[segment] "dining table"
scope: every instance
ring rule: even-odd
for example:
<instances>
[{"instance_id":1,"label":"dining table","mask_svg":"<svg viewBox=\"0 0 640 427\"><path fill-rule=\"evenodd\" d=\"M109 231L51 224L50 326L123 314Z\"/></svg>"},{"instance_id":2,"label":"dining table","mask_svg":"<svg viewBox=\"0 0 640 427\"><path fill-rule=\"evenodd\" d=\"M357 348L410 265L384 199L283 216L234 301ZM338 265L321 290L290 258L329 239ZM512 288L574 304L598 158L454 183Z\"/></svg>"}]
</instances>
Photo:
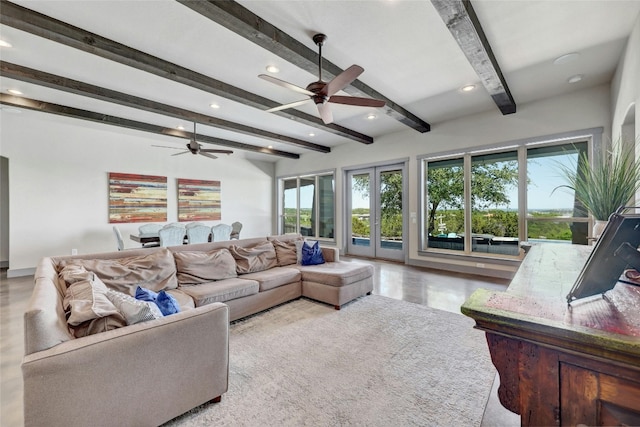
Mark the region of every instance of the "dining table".
<instances>
[{"instance_id":1,"label":"dining table","mask_svg":"<svg viewBox=\"0 0 640 427\"><path fill-rule=\"evenodd\" d=\"M130 234L130 239L134 241L143 245L154 244L158 244L159 246L160 240L159 234L142 234L138 235L134 234ZM185 232L184 243L185 244L189 243ZM212 237L210 233L208 240L210 242L212 241Z\"/></svg>"}]
</instances>

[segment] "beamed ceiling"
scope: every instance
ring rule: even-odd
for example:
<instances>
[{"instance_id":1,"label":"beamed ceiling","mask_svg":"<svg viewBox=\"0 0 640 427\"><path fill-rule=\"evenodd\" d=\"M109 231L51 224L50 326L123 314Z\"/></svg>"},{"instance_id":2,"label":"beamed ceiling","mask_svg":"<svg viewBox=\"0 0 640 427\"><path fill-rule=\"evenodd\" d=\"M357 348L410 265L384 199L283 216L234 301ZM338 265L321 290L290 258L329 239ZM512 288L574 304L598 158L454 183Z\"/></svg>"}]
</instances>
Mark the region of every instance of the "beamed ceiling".
<instances>
[{"instance_id":1,"label":"beamed ceiling","mask_svg":"<svg viewBox=\"0 0 640 427\"><path fill-rule=\"evenodd\" d=\"M404 130L424 134L424 144L429 144L428 132L441 122L488 110L507 117L518 113L518 105L610 82L640 8L640 1L461 1L457 0L277 1L202 1L180 0L136 1L0 1L0 38L12 47L0 47L0 101L4 114L30 109L167 136L179 147L192 137L192 123L197 122L197 138L200 143L236 150L234 155L265 161L299 157L310 152L328 153L339 144L375 144L378 137ZM322 78L327 82L355 63L366 70L338 95L382 99L387 104L380 108L329 104L335 120L330 124L322 123L314 103L270 113L265 110L307 97L256 77L272 64L281 70L272 76L304 88L318 78L318 49L311 37L318 32L329 36L323 47ZM571 59L554 63L557 57L578 52ZM574 84L567 81L575 74L583 78ZM460 89L468 84L476 87L468 93ZM9 89L18 89L23 95L10 95Z\"/></svg>"}]
</instances>

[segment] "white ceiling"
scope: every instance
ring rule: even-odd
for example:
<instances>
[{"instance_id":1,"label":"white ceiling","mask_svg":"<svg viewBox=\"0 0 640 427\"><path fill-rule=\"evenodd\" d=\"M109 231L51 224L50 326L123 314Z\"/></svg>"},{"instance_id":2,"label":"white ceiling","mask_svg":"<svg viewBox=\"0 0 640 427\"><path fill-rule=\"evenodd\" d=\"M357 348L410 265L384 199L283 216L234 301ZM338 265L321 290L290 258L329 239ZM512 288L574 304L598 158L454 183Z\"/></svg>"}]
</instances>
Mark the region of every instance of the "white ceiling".
<instances>
[{"instance_id":1,"label":"white ceiling","mask_svg":"<svg viewBox=\"0 0 640 427\"><path fill-rule=\"evenodd\" d=\"M358 79L435 127L443 121L486 110L500 112L430 1L380 0L354 1L241 1L241 5L315 51L312 35L321 31L329 36L323 50L323 57L343 69L355 63L366 69ZM543 98L609 82L633 25L640 12L640 0L630 1L500 1L474 0L472 3L517 105ZM17 4L280 103L297 101L305 97L258 78L271 63L282 70L275 77L303 87L318 78L173 0L143 1L116 0L102 1L32 1L18 0ZM193 111L331 147L341 144L361 144L352 140L117 63L1 24L0 38L12 44L12 48L0 48L2 60ZM169 127L181 124L190 130L191 124L174 118L51 89L0 76L0 88L4 94L10 88L18 88L26 97ZM331 104L335 123L374 138L409 127L379 112L375 120L367 120L366 115L376 109ZM301 154L308 152L305 148L199 125L197 133L260 146L272 145L276 149ZM236 150L236 155L276 162L280 157ZM560 65L553 65L554 58L572 52L581 53L577 59ZM299 110L317 116L316 106L307 104ZM471 93L462 93L459 89L469 83L479 87ZM566 79L576 74L585 75L581 82L569 84ZM222 107L214 110L208 106L214 101Z\"/></svg>"}]
</instances>

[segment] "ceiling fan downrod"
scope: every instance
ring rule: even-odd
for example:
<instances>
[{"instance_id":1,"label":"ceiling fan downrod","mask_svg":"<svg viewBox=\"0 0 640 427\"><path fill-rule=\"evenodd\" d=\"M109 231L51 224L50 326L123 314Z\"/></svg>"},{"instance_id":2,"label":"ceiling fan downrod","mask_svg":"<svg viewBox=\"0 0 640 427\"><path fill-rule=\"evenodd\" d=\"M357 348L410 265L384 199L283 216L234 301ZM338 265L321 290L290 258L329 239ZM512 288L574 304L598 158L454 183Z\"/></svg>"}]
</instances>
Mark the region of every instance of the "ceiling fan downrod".
<instances>
[{"instance_id":1,"label":"ceiling fan downrod","mask_svg":"<svg viewBox=\"0 0 640 427\"><path fill-rule=\"evenodd\" d=\"M319 81L323 81L322 78L322 47L327 38L328 37L324 34L319 33L319 34L314 35L313 38L314 43L318 46L319 50L318 71Z\"/></svg>"}]
</instances>

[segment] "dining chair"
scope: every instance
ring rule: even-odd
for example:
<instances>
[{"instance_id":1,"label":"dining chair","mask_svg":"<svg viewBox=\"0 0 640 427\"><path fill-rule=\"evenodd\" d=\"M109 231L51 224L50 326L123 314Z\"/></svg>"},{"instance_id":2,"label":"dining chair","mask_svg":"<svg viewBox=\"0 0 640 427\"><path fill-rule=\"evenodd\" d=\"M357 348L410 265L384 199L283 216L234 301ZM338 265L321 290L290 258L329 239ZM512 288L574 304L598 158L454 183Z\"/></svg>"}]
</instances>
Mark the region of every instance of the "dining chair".
<instances>
[{"instance_id":1,"label":"dining chair","mask_svg":"<svg viewBox=\"0 0 640 427\"><path fill-rule=\"evenodd\" d=\"M139 235L157 235L158 231L163 227L161 224L148 223L146 224L140 225L138 228Z\"/></svg>"},{"instance_id":2,"label":"dining chair","mask_svg":"<svg viewBox=\"0 0 640 427\"><path fill-rule=\"evenodd\" d=\"M114 225L113 227L113 231L115 235L117 242L117 247L118 251L120 251L124 250L124 242L120 231L118 227Z\"/></svg>"},{"instance_id":3,"label":"dining chair","mask_svg":"<svg viewBox=\"0 0 640 427\"><path fill-rule=\"evenodd\" d=\"M241 222L236 221L231 224L232 228L230 239L235 240L239 239L239 235L243 225Z\"/></svg>"},{"instance_id":4,"label":"dining chair","mask_svg":"<svg viewBox=\"0 0 640 427\"><path fill-rule=\"evenodd\" d=\"M171 222L173 223L168 223L163 226L162 228L177 227L185 229L186 227L185 223L177 222Z\"/></svg>"},{"instance_id":5,"label":"dining chair","mask_svg":"<svg viewBox=\"0 0 640 427\"><path fill-rule=\"evenodd\" d=\"M231 239L231 235L232 227L227 224L216 224L211 229L212 237L212 241L218 242L219 241L227 241Z\"/></svg>"},{"instance_id":6,"label":"dining chair","mask_svg":"<svg viewBox=\"0 0 640 427\"><path fill-rule=\"evenodd\" d=\"M204 223L196 221L192 222L186 223L185 228L188 228L186 229L193 227L201 226L205 225Z\"/></svg>"},{"instance_id":7,"label":"dining chair","mask_svg":"<svg viewBox=\"0 0 640 427\"><path fill-rule=\"evenodd\" d=\"M164 247L171 246L176 246L184 244L185 229L182 227L168 227L166 226L159 230L160 246Z\"/></svg>"},{"instance_id":8,"label":"dining chair","mask_svg":"<svg viewBox=\"0 0 640 427\"><path fill-rule=\"evenodd\" d=\"M211 227L201 224L203 225L187 226L186 230L187 240L189 244L196 243L204 243L208 242L211 231Z\"/></svg>"}]
</instances>

